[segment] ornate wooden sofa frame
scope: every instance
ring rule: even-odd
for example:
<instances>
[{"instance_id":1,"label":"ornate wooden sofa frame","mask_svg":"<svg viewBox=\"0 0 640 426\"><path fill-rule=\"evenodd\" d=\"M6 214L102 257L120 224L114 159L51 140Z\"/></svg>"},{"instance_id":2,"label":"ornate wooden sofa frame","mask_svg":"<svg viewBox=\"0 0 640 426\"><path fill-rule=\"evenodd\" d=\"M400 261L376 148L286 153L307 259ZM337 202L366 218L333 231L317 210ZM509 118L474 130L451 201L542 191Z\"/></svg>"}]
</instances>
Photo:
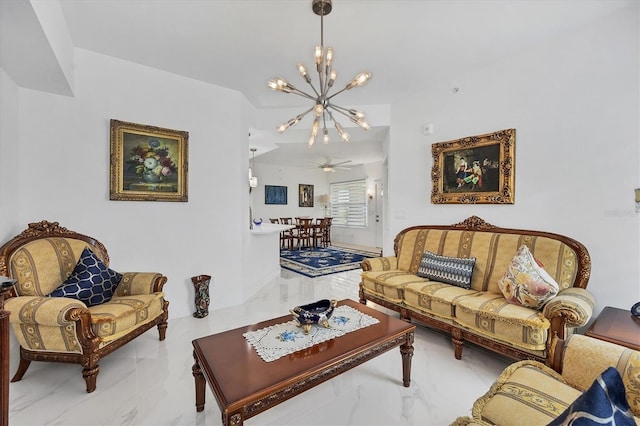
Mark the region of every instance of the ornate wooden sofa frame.
<instances>
[{"instance_id":1,"label":"ornate wooden sofa frame","mask_svg":"<svg viewBox=\"0 0 640 426\"><path fill-rule=\"evenodd\" d=\"M394 239L394 256L367 259L361 263L362 271L359 293L360 303L372 302L398 312L407 321L415 320L451 335L455 357L460 360L464 341L468 341L513 359L531 359L545 362L552 337L564 338L589 321L593 313L594 301L586 288L590 274L591 262L587 249L579 242L566 236L545 232L497 227L474 215L460 223L448 226L438 225L415 226L403 230ZM525 244L559 285L560 290L557 296L547 302L541 311L508 303L497 284L519 247ZM471 280L471 290L416 276L424 250L450 257L475 257L476 261Z\"/></svg>"},{"instance_id":2,"label":"ornate wooden sofa frame","mask_svg":"<svg viewBox=\"0 0 640 426\"><path fill-rule=\"evenodd\" d=\"M87 247L108 266L109 256L103 244L91 237L61 227L57 222L42 221L29 224L27 229L0 247L0 274L18 280L5 301L5 309L10 312L10 322L20 346L20 363L12 382L21 380L32 361L49 361L81 364L87 392L95 391L100 359L119 348L153 327L157 325L160 341L165 339L168 320L168 301L164 299L163 287L167 280L162 274L151 272L120 272L123 276L111 300L88 308L82 301L64 297L46 297L71 274L84 248Z\"/></svg>"}]
</instances>

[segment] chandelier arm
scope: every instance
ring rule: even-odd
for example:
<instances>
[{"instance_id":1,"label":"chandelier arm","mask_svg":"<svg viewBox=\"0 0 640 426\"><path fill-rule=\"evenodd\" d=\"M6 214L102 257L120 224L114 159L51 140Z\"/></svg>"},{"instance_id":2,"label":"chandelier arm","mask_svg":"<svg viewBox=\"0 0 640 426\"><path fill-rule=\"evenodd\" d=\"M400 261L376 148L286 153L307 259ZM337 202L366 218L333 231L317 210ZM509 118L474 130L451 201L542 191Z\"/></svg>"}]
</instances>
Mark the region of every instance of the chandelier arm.
<instances>
[{"instance_id":1,"label":"chandelier arm","mask_svg":"<svg viewBox=\"0 0 640 426\"><path fill-rule=\"evenodd\" d=\"M333 109L337 112L345 116L351 120L352 116L348 114L341 110L343 108L341 107L337 107L336 105L332 104L329 107ZM333 117L332 118L333 120Z\"/></svg>"},{"instance_id":2,"label":"chandelier arm","mask_svg":"<svg viewBox=\"0 0 640 426\"><path fill-rule=\"evenodd\" d=\"M308 99L315 101L317 98L299 89L296 88L292 90L289 93L295 94L299 96L304 97Z\"/></svg>"},{"instance_id":3,"label":"chandelier arm","mask_svg":"<svg viewBox=\"0 0 640 426\"><path fill-rule=\"evenodd\" d=\"M349 109L335 104L331 102L330 106L335 109L343 111L344 114L349 113L349 115L347 116L351 117L352 115Z\"/></svg>"},{"instance_id":4,"label":"chandelier arm","mask_svg":"<svg viewBox=\"0 0 640 426\"><path fill-rule=\"evenodd\" d=\"M327 100L329 100L341 93L349 89L346 87L342 89L328 97L327 96Z\"/></svg>"},{"instance_id":5,"label":"chandelier arm","mask_svg":"<svg viewBox=\"0 0 640 426\"><path fill-rule=\"evenodd\" d=\"M313 110L313 107L296 116L297 121L296 124L310 112Z\"/></svg>"},{"instance_id":6,"label":"chandelier arm","mask_svg":"<svg viewBox=\"0 0 640 426\"><path fill-rule=\"evenodd\" d=\"M321 96L321 95L315 87L311 81L310 79L308 82L307 82L312 89L316 96L317 97L312 97L312 99L316 100L317 98Z\"/></svg>"}]
</instances>

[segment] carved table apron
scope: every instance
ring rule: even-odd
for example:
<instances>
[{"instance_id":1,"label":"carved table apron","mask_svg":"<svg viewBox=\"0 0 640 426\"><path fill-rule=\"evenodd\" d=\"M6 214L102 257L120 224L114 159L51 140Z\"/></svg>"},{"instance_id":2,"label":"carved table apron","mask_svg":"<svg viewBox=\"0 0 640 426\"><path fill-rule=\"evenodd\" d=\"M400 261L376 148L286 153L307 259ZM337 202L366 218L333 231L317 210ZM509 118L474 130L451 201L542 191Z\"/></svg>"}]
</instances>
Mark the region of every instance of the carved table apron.
<instances>
[{"instance_id":1,"label":"carved table apron","mask_svg":"<svg viewBox=\"0 0 640 426\"><path fill-rule=\"evenodd\" d=\"M205 382L209 383L222 413L223 425L242 425L245 420L375 357L387 351L399 346L402 357L403 386L409 387L413 352L414 325L387 315L352 300L342 300L337 305L347 305L378 319L379 323L354 331L345 336L333 339L269 362L263 361L242 334L292 320L290 315L193 340L195 362L192 371L195 381L196 411L203 411L205 402Z\"/></svg>"}]
</instances>

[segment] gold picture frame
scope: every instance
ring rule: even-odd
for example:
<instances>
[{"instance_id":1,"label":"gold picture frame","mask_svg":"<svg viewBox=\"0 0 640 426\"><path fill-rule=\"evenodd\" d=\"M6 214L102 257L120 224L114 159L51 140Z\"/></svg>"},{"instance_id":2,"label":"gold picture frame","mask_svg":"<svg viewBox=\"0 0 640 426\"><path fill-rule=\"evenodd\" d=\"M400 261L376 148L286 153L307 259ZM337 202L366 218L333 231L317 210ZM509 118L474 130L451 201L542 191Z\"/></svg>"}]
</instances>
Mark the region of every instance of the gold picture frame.
<instances>
[{"instance_id":1,"label":"gold picture frame","mask_svg":"<svg viewBox=\"0 0 640 426\"><path fill-rule=\"evenodd\" d=\"M515 198L515 149L516 129L506 129L491 133L432 144L433 167L432 172L432 187L431 200L433 204L514 204Z\"/></svg>"},{"instance_id":2,"label":"gold picture frame","mask_svg":"<svg viewBox=\"0 0 640 426\"><path fill-rule=\"evenodd\" d=\"M188 132L110 119L110 200L139 201L167 201L188 202Z\"/></svg>"}]
</instances>

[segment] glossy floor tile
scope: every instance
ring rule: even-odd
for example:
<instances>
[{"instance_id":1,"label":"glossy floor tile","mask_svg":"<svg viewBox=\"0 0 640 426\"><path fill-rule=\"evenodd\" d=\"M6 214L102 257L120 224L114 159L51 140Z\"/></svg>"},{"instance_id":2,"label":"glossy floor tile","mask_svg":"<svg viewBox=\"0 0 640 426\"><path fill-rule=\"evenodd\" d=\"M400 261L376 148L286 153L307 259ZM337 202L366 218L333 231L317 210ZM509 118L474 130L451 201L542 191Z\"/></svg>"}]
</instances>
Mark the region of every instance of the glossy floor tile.
<instances>
[{"instance_id":1,"label":"glossy floor tile","mask_svg":"<svg viewBox=\"0 0 640 426\"><path fill-rule=\"evenodd\" d=\"M96 392L86 394L80 366L39 362L33 362L22 380L10 385L10 422L11 426L28 425L221 425L221 415L212 392L207 387L205 411L197 413L195 407L194 380L191 371L193 363L191 341L196 338L286 314L291 307L325 298L358 300L359 270L311 279L286 271L243 305L211 312L207 318L184 317L170 320L166 340L160 342L155 328L101 360ZM246 421L247 425L448 425L459 416L469 414L473 401L487 390L509 361L470 345L465 347L462 361L455 360L450 339L442 334L418 326L415 337L411 387L403 388L400 352L394 349ZM15 372L18 362L18 347L12 336L11 359L11 374Z\"/></svg>"}]
</instances>

